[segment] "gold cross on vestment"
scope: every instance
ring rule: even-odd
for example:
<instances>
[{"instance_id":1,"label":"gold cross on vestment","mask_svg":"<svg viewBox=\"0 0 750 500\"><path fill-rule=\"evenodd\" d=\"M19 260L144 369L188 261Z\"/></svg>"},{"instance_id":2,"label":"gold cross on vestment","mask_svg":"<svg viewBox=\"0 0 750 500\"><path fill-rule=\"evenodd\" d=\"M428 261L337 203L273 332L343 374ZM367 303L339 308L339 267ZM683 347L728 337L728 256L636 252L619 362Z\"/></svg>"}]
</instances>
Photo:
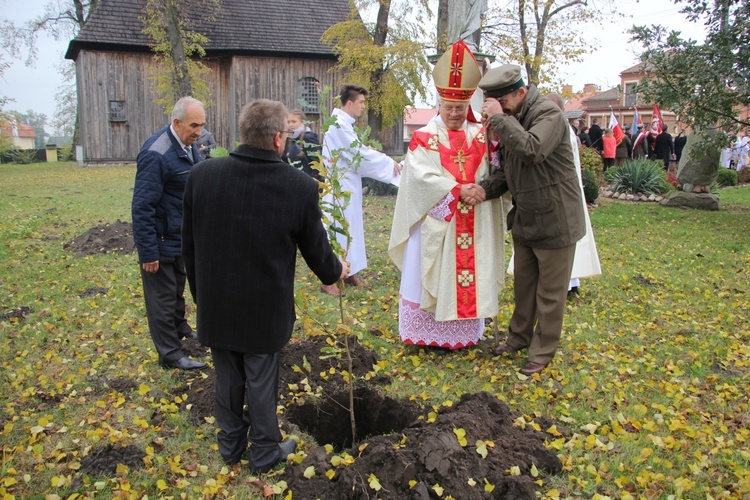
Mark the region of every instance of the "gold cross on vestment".
<instances>
[{"instance_id":1,"label":"gold cross on vestment","mask_svg":"<svg viewBox=\"0 0 750 500\"><path fill-rule=\"evenodd\" d=\"M462 180L467 180L464 165L467 160L464 153L463 149L459 149L456 156L451 156L451 158L459 167L459 169L462 174Z\"/></svg>"}]
</instances>

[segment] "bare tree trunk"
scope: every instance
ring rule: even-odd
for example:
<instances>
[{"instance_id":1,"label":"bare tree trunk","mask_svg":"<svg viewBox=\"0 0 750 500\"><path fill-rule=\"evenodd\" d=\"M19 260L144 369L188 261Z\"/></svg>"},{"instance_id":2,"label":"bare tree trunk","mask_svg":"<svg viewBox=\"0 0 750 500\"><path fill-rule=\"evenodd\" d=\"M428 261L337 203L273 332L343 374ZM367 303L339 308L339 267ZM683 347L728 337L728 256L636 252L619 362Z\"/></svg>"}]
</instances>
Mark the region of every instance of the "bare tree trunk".
<instances>
[{"instance_id":1,"label":"bare tree trunk","mask_svg":"<svg viewBox=\"0 0 750 500\"><path fill-rule=\"evenodd\" d=\"M167 16L167 21L166 29L170 44L172 48L172 59L175 69L175 76L176 80L174 89L175 95L174 102L181 97L192 94L192 84L187 65L187 59L185 55L185 51L181 36L179 15L173 0L166 0Z\"/></svg>"},{"instance_id":2,"label":"bare tree trunk","mask_svg":"<svg viewBox=\"0 0 750 500\"><path fill-rule=\"evenodd\" d=\"M439 0L437 15L437 44L436 46L438 54L442 54L447 48L447 37L448 15L448 4L449 0Z\"/></svg>"},{"instance_id":3,"label":"bare tree trunk","mask_svg":"<svg viewBox=\"0 0 750 500\"><path fill-rule=\"evenodd\" d=\"M380 47L384 46L386 42L388 31L388 20L390 12L391 0L381 0L378 12L374 36L374 44ZM368 109L368 124L371 129L371 137L379 141L382 139L382 116L375 113L373 109ZM376 87L380 88L379 83L382 77L383 70L380 69L375 71L371 80L373 83L378 82Z\"/></svg>"}]
</instances>

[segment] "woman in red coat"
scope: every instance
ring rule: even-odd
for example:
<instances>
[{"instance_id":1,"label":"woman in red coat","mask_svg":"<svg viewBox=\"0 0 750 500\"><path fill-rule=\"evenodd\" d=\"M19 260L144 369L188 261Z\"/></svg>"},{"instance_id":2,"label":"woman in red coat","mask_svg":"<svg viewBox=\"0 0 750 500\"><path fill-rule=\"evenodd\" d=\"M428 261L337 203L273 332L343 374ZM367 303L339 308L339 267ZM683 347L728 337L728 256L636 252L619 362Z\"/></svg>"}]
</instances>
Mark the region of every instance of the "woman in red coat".
<instances>
[{"instance_id":1,"label":"woman in red coat","mask_svg":"<svg viewBox=\"0 0 750 500\"><path fill-rule=\"evenodd\" d=\"M603 147L602 156L604 164L604 171L615 164L616 150L617 145L613 135L612 129L606 129L602 138L602 145Z\"/></svg>"}]
</instances>

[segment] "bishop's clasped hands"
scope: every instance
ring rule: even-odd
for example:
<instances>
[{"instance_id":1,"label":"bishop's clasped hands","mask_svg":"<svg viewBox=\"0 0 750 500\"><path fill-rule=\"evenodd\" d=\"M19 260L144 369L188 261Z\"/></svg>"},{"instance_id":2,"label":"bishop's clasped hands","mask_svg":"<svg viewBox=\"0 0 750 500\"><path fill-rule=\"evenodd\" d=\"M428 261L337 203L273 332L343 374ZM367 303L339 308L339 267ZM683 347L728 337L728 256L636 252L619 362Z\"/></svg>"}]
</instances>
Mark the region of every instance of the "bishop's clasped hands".
<instances>
[{"instance_id":1,"label":"bishop's clasped hands","mask_svg":"<svg viewBox=\"0 0 750 500\"><path fill-rule=\"evenodd\" d=\"M460 197L463 202L471 205L475 205L486 200L486 194L484 189L478 184L471 183L462 185L460 193ZM482 108L482 122L486 131L491 131L490 121L490 117L499 114L504 114L502 107L498 100L494 98L487 98L484 102Z\"/></svg>"}]
</instances>

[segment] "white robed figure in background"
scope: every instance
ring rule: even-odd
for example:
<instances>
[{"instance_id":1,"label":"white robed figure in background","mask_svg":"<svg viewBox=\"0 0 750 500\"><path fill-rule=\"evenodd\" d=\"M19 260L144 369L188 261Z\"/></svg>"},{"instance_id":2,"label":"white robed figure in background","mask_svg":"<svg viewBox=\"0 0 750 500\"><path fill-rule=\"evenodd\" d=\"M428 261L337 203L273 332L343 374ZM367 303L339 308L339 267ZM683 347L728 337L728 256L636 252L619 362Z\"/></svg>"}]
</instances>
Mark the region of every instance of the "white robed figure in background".
<instances>
[{"instance_id":1,"label":"white robed figure in background","mask_svg":"<svg viewBox=\"0 0 750 500\"><path fill-rule=\"evenodd\" d=\"M333 164L333 158L337 156L335 168L342 172L341 187L343 191L349 191L351 195L349 203L344 209L343 215L348 223L348 233L351 239L348 245L346 235L336 234L337 239L346 253L346 260L351 264L350 276L343 281L352 286L366 286L356 274L367 267L363 218L362 211L362 178L366 177L398 186L400 177L401 166L387 155L361 144L354 129L355 120L364 112L367 90L362 87L354 85L344 85L340 91L341 107L333 110L332 115L337 120L325 133L322 148L323 162L330 175ZM334 285L323 285L320 289L331 295L339 295L341 291ZM328 200L332 201L332 195L326 195Z\"/></svg>"},{"instance_id":2,"label":"white robed figure in background","mask_svg":"<svg viewBox=\"0 0 750 500\"><path fill-rule=\"evenodd\" d=\"M481 76L476 60L466 45L458 41L446 51L436 65L433 74L440 99L439 114L427 125L414 133L406 157L395 210L388 253L402 272L399 302L399 336L404 343L447 349L455 349L474 345L483 337L484 318L497 316L499 295L504 282L504 219L501 199L475 204L478 200L470 196L470 187L488 174L487 148L485 132L472 113L469 102Z\"/></svg>"}]
</instances>

